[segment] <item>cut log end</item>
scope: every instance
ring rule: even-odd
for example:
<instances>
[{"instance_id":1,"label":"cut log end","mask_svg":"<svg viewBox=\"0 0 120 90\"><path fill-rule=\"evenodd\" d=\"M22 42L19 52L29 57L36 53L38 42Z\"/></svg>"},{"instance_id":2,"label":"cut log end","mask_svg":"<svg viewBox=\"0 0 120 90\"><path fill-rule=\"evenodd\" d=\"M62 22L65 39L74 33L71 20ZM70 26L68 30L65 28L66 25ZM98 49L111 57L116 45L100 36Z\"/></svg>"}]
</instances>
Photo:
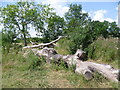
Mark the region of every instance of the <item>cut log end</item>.
<instances>
[{"instance_id":1,"label":"cut log end","mask_svg":"<svg viewBox=\"0 0 120 90\"><path fill-rule=\"evenodd\" d=\"M89 80L93 78L93 74L89 71L85 71L84 74L83 74L87 81L88 80Z\"/></svg>"}]
</instances>

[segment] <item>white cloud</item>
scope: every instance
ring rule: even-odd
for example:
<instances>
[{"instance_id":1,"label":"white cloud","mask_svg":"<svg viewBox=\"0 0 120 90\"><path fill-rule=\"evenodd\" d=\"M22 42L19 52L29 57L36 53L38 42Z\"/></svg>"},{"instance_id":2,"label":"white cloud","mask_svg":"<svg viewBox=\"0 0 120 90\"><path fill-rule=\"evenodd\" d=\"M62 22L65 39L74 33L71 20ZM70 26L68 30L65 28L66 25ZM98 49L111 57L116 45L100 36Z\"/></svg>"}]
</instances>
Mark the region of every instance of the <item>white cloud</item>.
<instances>
[{"instance_id":1,"label":"white cloud","mask_svg":"<svg viewBox=\"0 0 120 90\"><path fill-rule=\"evenodd\" d=\"M104 20L111 22L112 22L116 21L110 18L105 18Z\"/></svg>"},{"instance_id":2,"label":"white cloud","mask_svg":"<svg viewBox=\"0 0 120 90\"><path fill-rule=\"evenodd\" d=\"M118 10L118 7L114 8L117 10Z\"/></svg>"},{"instance_id":3,"label":"white cloud","mask_svg":"<svg viewBox=\"0 0 120 90\"><path fill-rule=\"evenodd\" d=\"M98 20L102 21L104 17L104 14L108 12L105 10L99 10L92 13L92 19L94 20Z\"/></svg>"},{"instance_id":4,"label":"white cloud","mask_svg":"<svg viewBox=\"0 0 120 90\"><path fill-rule=\"evenodd\" d=\"M118 20L114 20L111 18L105 18L105 14L108 12L105 10L98 10L96 11L92 12L94 11L90 11L89 15L92 19L93 20L98 20L102 22L105 20L111 22L117 21Z\"/></svg>"},{"instance_id":5,"label":"white cloud","mask_svg":"<svg viewBox=\"0 0 120 90\"><path fill-rule=\"evenodd\" d=\"M84 10L82 10L82 13L88 13Z\"/></svg>"},{"instance_id":6,"label":"white cloud","mask_svg":"<svg viewBox=\"0 0 120 90\"><path fill-rule=\"evenodd\" d=\"M54 10L59 16L63 17L64 14L66 14L64 13L68 11L69 7L62 5L61 0L45 0L47 1L43 1L42 4L50 4L50 7L53 8L54 8Z\"/></svg>"}]
</instances>

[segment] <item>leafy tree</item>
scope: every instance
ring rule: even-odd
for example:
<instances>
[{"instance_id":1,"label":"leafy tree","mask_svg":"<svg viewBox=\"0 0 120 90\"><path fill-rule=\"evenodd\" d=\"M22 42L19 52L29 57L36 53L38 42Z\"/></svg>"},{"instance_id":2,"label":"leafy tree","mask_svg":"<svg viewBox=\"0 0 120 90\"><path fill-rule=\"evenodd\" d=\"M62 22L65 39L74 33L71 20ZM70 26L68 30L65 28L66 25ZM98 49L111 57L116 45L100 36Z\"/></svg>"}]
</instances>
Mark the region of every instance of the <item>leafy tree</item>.
<instances>
[{"instance_id":1,"label":"leafy tree","mask_svg":"<svg viewBox=\"0 0 120 90\"><path fill-rule=\"evenodd\" d=\"M36 28L34 29L39 32L44 29L44 21L46 14L50 13L47 11L50 11L50 8L47 6L38 4L36 5L35 3L31 2L18 2L14 5L8 5L5 7L1 8L1 15L3 19L2 22L4 26L4 29L7 30L12 30L10 31L16 30L19 35L19 36L23 37L24 41L24 44L26 47L27 43L26 37L29 36L30 25L32 25Z\"/></svg>"},{"instance_id":2,"label":"leafy tree","mask_svg":"<svg viewBox=\"0 0 120 90\"><path fill-rule=\"evenodd\" d=\"M67 24L67 28L68 32L70 32L77 28L78 27L84 27L86 24L89 18L88 19L88 14L86 13L82 13L82 6L80 5L74 4L70 4L70 6L69 10L65 15L66 22Z\"/></svg>"},{"instance_id":3,"label":"leafy tree","mask_svg":"<svg viewBox=\"0 0 120 90\"><path fill-rule=\"evenodd\" d=\"M113 37L119 37L120 39L120 29L117 25L116 22L114 22L110 23L110 24L107 31L109 32L109 36L110 35Z\"/></svg>"},{"instance_id":4,"label":"leafy tree","mask_svg":"<svg viewBox=\"0 0 120 90\"><path fill-rule=\"evenodd\" d=\"M109 22L107 21L102 22L98 21L93 21L92 20L91 25L93 32L93 40L95 40L100 36L104 36L102 37L107 38L109 34L107 30L109 26Z\"/></svg>"},{"instance_id":5,"label":"leafy tree","mask_svg":"<svg viewBox=\"0 0 120 90\"><path fill-rule=\"evenodd\" d=\"M93 38L95 41L98 37L102 36L103 38L107 38L111 36L114 37L120 37L120 30L117 26L115 22L109 23L111 22L106 21L102 22L98 21L92 21L91 23L93 34Z\"/></svg>"},{"instance_id":6,"label":"leafy tree","mask_svg":"<svg viewBox=\"0 0 120 90\"><path fill-rule=\"evenodd\" d=\"M45 35L42 37L46 38L46 41L54 40L58 38L58 36L64 35L63 34L63 29L65 24L64 19L65 18L60 18L62 17L55 15L57 14L53 14L53 15L50 16L52 17L47 18L47 28L44 33L43 35Z\"/></svg>"},{"instance_id":7,"label":"leafy tree","mask_svg":"<svg viewBox=\"0 0 120 90\"><path fill-rule=\"evenodd\" d=\"M73 4L71 4L69 10L65 15L66 22L67 24L66 23L66 27L65 31L67 35L68 35L71 42L70 46L69 44L70 50L71 53L75 53L76 49L80 48L84 50L91 42L92 41L91 38L92 40L91 36L92 30L90 25L91 19L89 18L87 13L83 13L82 10L82 9L81 5Z\"/></svg>"}]
</instances>

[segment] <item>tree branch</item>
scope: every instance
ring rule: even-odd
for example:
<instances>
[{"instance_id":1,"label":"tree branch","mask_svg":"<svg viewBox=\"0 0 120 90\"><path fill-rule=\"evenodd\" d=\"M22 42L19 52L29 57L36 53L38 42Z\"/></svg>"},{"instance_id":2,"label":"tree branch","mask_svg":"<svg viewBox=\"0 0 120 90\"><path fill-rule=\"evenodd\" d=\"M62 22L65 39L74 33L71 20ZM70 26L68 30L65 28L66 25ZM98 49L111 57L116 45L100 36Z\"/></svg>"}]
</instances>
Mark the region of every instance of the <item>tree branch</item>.
<instances>
[{"instance_id":1,"label":"tree branch","mask_svg":"<svg viewBox=\"0 0 120 90\"><path fill-rule=\"evenodd\" d=\"M48 46L53 44L54 43L55 43L61 39L62 38L64 37L60 36L59 35L58 39L55 40L50 42L50 43L41 44L30 46L23 47L23 49L32 48L36 48L43 47L41 48L45 47L49 47Z\"/></svg>"}]
</instances>

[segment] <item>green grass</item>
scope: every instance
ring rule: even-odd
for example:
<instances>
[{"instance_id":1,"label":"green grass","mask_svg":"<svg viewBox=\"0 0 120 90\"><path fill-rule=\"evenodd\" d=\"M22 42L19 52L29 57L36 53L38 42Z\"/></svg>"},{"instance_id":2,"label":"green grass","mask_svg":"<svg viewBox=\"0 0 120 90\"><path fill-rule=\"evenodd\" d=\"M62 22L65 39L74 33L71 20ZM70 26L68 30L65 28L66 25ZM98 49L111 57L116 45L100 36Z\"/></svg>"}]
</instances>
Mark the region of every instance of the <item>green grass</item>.
<instances>
[{"instance_id":1,"label":"green grass","mask_svg":"<svg viewBox=\"0 0 120 90\"><path fill-rule=\"evenodd\" d=\"M95 61L100 60L102 61L100 62L103 62L114 65L116 67L118 67L119 56L118 51L118 39L116 38L112 38L106 39L99 37L101 38L99 38L88 47L89 51L88 52L88 58L95 60Z\"/></svg>"},{"instance_id":2,"label":"green grass","mask_svg":"<svg viewBox=\"0 0 120 90\"><path fill-rule=\"evenodd\" d=\"M70 54L69 51L69 46L68 46L70 43L70 41L65 38L61 39L57 42L57 47L55 47L55 48L59 54L65 55Z\"/></svg>"},{"instance_id":3,"label":"green grass","mask_svg":"<svg viewBox=\"0 0 120 90\"><path fill-rule=\"evenodd\" d=\"M33 88L40 87L40 88L43 87L45 88L49 87L49 86L45 80L44 79L48 71L48 68L45 67L44 61L41 62L42 58L38 58L37 56L33 55L33 53L29 53L28 58L24 58L22 52L18 54L12 53L14 54L11 54L3 55L3 65L2 63L3 70L2 74L3 78L2 76L2 82L3 80L2 86L6 88L16 88L14 87L20 88L21 86L21 88L25 87L29 88L30 87L35 87ZM37 63L40 62L42 63Z\"/></svg>"},{"instance_id":4,"label":"green grass","mask_svg":"<svg viewBox=\"0 0 120 90\"><path fill-rule=\"evenodd\" d=\"M64 63L62 61L59 65L57 64L52 63L50 64L46 63L44 57L40 58L36 56L30 51L26 56L27 57L23 57L24 53L20 51L17 55L14 51L13 49L12 52L13 53L3 54L2 57L2 87L5 88L117 88L119 84L108 81L106 78L105 78L101 76L101 75L97 73L95 74L95 78L90 80L86 80L83 76L84 75L79 75L75 73L74 72L74 66L70 68L66 68ZM69 53L66 51L67 52L62 52L65 54ZM63 46L62 50L64 48ZM28 49L27 53L29 51Z\"/></svg>"}]
</instances>

